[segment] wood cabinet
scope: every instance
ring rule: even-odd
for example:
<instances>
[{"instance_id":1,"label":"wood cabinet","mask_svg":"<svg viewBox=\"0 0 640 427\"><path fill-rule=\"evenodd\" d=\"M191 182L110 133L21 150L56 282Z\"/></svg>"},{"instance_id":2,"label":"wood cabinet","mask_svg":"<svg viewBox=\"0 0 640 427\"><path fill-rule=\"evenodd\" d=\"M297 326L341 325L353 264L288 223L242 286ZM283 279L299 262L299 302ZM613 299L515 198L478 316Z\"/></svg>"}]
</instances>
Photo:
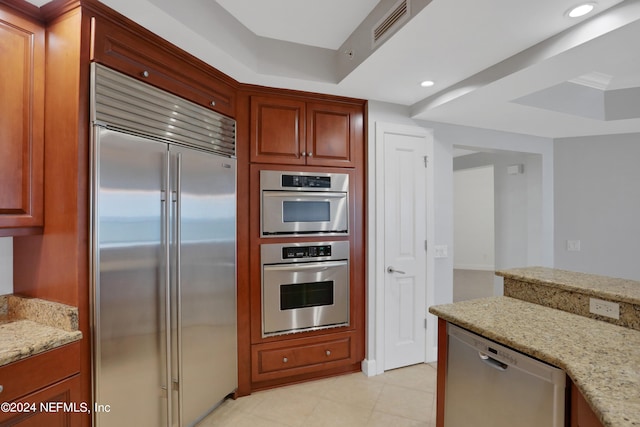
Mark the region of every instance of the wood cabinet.
<instances>
[{"instance_id":1,"label":"wood cabinet","mask_svg":"<svg viewBox=\"0 0 640 427\"><path fill-rule=\"evenodd\" d=\"M305 338L255 345L252 349L252 356L256 362L252 365L252 374L254 381L263 381L280 378L293 377L297 375L320 371L360 362L358 358L352 333L341 333L339 334L329 334L320 338Z\"/></svg>"},{"instance_id":2,"label":"wood cabinet","mask_svg":"<svg viewBox=\"0 0 640 427\"><path fill-rule=\"evenodd\" d=\"M239 182L238 197L249 205L249 209L238 214L249 224L247 239L238 242L238 254L246 254L245 258L240 257L238 265L247 265L248 276L238 284L239 312L243 317L239 324L239 362L251 365L251 370L240 370L238 394L244 395L257 390L334 375L359 371L365 352L365 295L364 264L365 254L364 237L365 231L364 198L365 156L363 119L366 101L333 97L326 95L261 88L251 88L239 95L238 119L240 124L245 117L249 126L240 128L238 136L249 141L242 154L251 160L247 165L239 163L238 176L248 176L248 182ZM348 241L350 250L349 267L349 302L350 324L346 326L264 337L262 333L262 302L260 249L262 244L277 243L325 242L335 240ZM262 237L260 231L260 172L264 170L340 173L349 175L349 236L295 236ZM308 150L312 150L313 156L302 156Z\"/></svg>"},{"instance_id":3,"label":"wood cabinet","mask_svg":"<svg viewBox=\"0 0 640 427\"><path fill-rule=\"evenodd\" d=\"M587 402L582 394L575 384L571 381L570 390L571 397L570 400L571 404L570 413L570 427L602 427L602 424Z\"/></svg>"},{"instance_id":4,"label":"wood cabinet","mask_svg":"<svg viewBox=\"0 0 640 427\"><path fill-rule=\"evenodd\" d=\"M231 117L236 117L236 82L228 77L177 48L153 34L145 31L134 25L123 25L122 18L115 22L96 15L93 19L94 43L92 60L196 103Z\"/></svg>"},{"instance_id":5,"label":"wood cabinet","mask_svg":"<svg viewBox=\"0 0 640 427\"><path fill-rule=\"evenodd\" d=\"M251 129L250 133L251 143L251 161L258 163L287 164L318 166L354 167L356 163L356 149L362 149L363 139L363 111L362 104L352 104L333 101L306 101L302 98L269 95L259 96L251 96Z\"/></svg>"},{"instance_id":6,"label":"wood cabinet","mask_svg":"<svg viewBox=\"0 0 640 427\"><path fill-rule=\"evenodd\" d=\"M44 120L44 36L45 30L41 24L1 4L0 5L0 105L0 236L28 234L41 232L43 224L43 168Z\"/></svg>"},{"instance_id":7,"label":"wood cabinet","mask_svg":"<svg viewBox=\"0 0 640 427\"><path fill-rule=\"evenodd\" d=\"M0 425L39 426L63 426L80 425L80 414L86 414L90 408L81 404L89 405L88 401L82 401L81 390L81 379L79 373L80 343L74 343L0 367L0 384L3 390L0 394L0 401L9 403L9 411L0 411Z\"/></svg>"}]
</instances>

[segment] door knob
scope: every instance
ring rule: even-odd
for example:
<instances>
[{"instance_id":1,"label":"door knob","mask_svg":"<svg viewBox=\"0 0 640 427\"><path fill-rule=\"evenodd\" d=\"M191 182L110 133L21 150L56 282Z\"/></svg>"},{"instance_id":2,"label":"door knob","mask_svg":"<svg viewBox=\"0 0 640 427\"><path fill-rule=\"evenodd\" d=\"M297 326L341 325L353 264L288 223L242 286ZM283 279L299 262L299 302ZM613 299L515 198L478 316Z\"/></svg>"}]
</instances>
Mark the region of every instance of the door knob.
<instances>
[{"instance_id":1,"label":"door knob","mask_svg":"<svg viewBox=\"0 0 640 427\"><path fill-rule=\"evenodd\" d=\"M403 271L394 269L394 267L390 266L387 268L387 272L390 273L392 273L407 274Z\"/></svg>"}]
</instances>

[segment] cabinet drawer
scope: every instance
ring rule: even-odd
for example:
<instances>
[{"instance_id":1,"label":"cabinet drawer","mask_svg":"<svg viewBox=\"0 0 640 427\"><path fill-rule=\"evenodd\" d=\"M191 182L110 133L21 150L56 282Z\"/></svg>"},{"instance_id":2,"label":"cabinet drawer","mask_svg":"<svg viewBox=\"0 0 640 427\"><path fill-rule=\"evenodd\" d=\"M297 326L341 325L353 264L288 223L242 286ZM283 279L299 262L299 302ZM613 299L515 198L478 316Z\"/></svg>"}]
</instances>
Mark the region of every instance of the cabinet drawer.
<instances>
[{"instance_id":1,"label":"cabinet drawer","mask_svg":"<svg viewBox=\"0 0 640 427\"><path fill-rule=\"evenodd\" d=\"M338 339L325 340L307 343L279 342L279 347L273 348L274 344L255 345L253 350L254 362L254 380L264 380L328 369L345 364L353 363L352 339L349 335Z\"/></svg>"},{"instance_id":2,"label":"cabinet drawer","mask_svg":"<svg viewBox=\"0 0 640 427\"><path fill-rule=\"evenodd\" d=\"M73 375L79 372L80 364L80 342L76 342L0 367L0 384L4 390L0 393L0 402L8 402Z\"/></svg>"},{"instance_id":3,"label":"cabinet drawer","mask_svg":"<svg viewBox=\"0 0 640 427\"><path fill-rule=\"evenodd\" d=\"M236 90L229 82L223 81L223 75L194 57L182 51L156 35L144 33L142 29L133 32L115 23L110 22L100 17L93 19L94 42L92 60L193 102L231 117L235 117L236 101Z\"/></svg>"},{"instance_id":4,"label":"cabinet drawer","mask_svg":"<svg viewBox=\"0 0 640 427\"><path fill-rule=\"evenodd\" d=\"M86 412L92 409L87 402L81 402L80 391L81 383L80 374L54 384L24 397L14 402L21 410L0 412L0 425L27 427L31 426L64 427L78 426L82 425L82 417L87 417ZM66 403L66 407L58 406Z\"/></svg>"}]
</instances>

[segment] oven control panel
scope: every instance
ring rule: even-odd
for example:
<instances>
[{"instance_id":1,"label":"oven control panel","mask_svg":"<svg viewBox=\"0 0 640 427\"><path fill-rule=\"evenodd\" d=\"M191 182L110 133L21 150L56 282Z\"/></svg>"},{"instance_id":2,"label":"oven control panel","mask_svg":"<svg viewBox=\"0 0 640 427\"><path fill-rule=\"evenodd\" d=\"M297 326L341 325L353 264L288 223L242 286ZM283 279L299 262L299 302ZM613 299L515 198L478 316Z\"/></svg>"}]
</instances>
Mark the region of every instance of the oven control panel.
<instances>
[{"instance_id":1,"label":"oven control panel","mask_svg":"<svg viewBox=\"0 0 640 427\"><path fill-rule=\"evenodd\" d=\"M317 176L295 175L286 175L282 174L282 187L310 188L331 188L331 176Z\"/></svg>"},{"instance_id":2,"label":"oven control panel","mask_svg":"<svg viewBox=\"0 0 640 427\"><path fill-rule=\"evenodd\" d=\"M331 256L331 245L322 245L318 246L300 246L286 247L286 246L282 248L282 259L306 258L310 258L325 257Z\"/></svg>"}]
</instances>

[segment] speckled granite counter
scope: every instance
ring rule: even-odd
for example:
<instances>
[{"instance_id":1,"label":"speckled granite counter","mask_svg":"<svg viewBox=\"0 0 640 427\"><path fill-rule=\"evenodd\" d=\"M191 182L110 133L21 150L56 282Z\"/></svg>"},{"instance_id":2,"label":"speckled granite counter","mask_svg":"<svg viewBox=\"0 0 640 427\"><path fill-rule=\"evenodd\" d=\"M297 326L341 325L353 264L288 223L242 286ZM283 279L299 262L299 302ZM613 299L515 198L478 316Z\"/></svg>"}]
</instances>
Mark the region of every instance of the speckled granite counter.
<instances>
[{"instance_id":1,"label":"speckled granite counter","mask_svg":"<svg viewBox=\"0 0 640 427\"><path fill-rule=\"evenodd\" d=\"M0 366L73 342L82 339L82 334L78 329L78 315L77 308L57 303L34 298L24 298L13 295L0 296Z\"/></svg>"},{"instance_id":2,"label":"speckled granite counter","mask_svg":"<svg viewBox=\"0 0 640 427\"><path fill-rule=\"evenodd\" d=\"M636 281L541 267L528 267L497 271L496 275L504 277L504 295L558 309L622 326L629 327L640 331L640 282ZM619 303L619 319L615 319L590 313L589 308L589 301L591 297Z\"/></svg>"},{"instance_id":3,"label":"speckled granite counter","mask_svg":"<svg viewBox=\"0 0 640 427\"><path fill-rule=\"evenodd\" d=\"M430 307L428 311L443 319L556 366L564 370L581 391L605 427L621 427L640 426L640 331L618 326L559 310L508 297L493 297Z\"/></svg>"}]
</instances>

